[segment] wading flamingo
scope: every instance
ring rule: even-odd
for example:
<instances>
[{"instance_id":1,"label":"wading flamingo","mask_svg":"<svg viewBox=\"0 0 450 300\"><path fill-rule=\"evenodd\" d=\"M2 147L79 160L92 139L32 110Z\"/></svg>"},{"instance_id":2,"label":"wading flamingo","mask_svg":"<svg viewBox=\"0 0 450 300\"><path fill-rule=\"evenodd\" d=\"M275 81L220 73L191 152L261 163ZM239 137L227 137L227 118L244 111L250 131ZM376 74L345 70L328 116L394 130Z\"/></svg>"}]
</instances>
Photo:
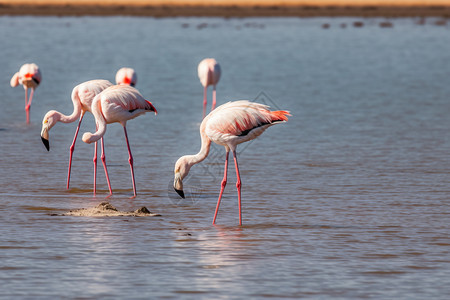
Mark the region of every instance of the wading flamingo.
<instances>
[{"instance_id":1,"label":"wading flamingo","mask_svg":"<svg viewBox=\"0 0 450 300\"><path fill-rule=\"evenodd\" d=\"M11 79L10 84L13 88L20 84L24 86L25 92L25 101L26 121L28 125L30 122L29 116L29 112L31 105L34 91L40 83L42 78L39 68L36 64L33 63L29 64L25 64L20 68L19 72L16 72ZM28 89L31 89L30 95L28 98Z\"/></svg>"},{"instance_id":2,"label":"wading flamingo","mask_svg":"<svg viewBox=\"0 0 450 300\"><path fill-rule=\"evenodd\" d=\"M67 182L67 189L69 189L71 172L72 158L75 147L75 144L83 117L87 111L91 112L91 107L94 97L105 89L113 85L112 83L107 80L91 80L77 85L73 90L71 95L74 109L72 114L68 116L54 110L47 112L43 119L41 134L41 138L48 151L50 150L49 139L49 131L57 122L68 123L75 122L79 117L79 120L72 143L69 149L70 151L68 171ZM96 192L96 181L97 159L97 144L96 142L93 161L94 163L94 196ZM109 189L111 194L110 180L106 171L106 167L103 156L103 148L104 144L102 139L102 156L101 156Z\"/></svg>"},{"instance_id":3,"label":"wading flamingo","mask_svg":"<svg viewBox=\"0 0 450 300\"><path fill-rule=\"evenodd\" d=\"M130 166L134 197L137 195L135 181L133 163L133 158L131 152L127 134L126 125L127 121L145 113L151 111L157 114L157 111L150 101L145 100L141 94L133 87L126 85L116 85L106 89L94 98L92 105L92 112L95 118L97 125L97 131L94 133L87 132L83 134L82 140L86 143L96 142L103 137L106 131L106 124L117 122L123 126L129 157L128 159ZM107 172L106 165L105 166L105 172ZM110 190L110 196L112 193Z\"/></svg>"},{"instance_id":4,"label":"wading flamingo","mask_svg":"<svg viewBox=\"0 0 450 300\"><path fill-rule=\"evenodd\" d=\"M208 156L211 142L224 146L226 151L224 175L218 200L213 220L213 225L215 223L222 195L227 182L228 157L230 149L233 153L237 178L236 186L238 194L239 216L239 225L242 225L241 210L241 183L236 152L236 148L238 144L254 139L263 133L268 127L281 122L286 122L290 115L288 111L270 111L266 105L250 102L242 99L241 101L229 102L218 107L204 118L200 126L201 144L201 150L195 155L189 155L183 156L176 161L174 172L174 189L180 196L184 198L183 185L182 181L187 175L190 169L193 165L201 162Z\"/></svg>"},{"instance_id":5,"label":"wading flamingo","mask_svg":"<svg viewBox=\"0 0 450 300\"><path fill-rule=\"evenodd\" d=\"M198 76L200 81L204 88L203 107L203 119L206 113L207 99L207 87L211 85L213 86L212 103L211 111L215 109L216 103L216 86L220 78L221 74L221 70L220 66L214 58L205 58L199 63L198 68Z\"/></svg>"},{"instance_id":6,"label":"wading flamingo","mask_svg":"<svg viewBox=\"0 0 450 300\"><path fill-rule=\"evenodd\" d=\"M115 79L117 84L121 84L128 85L135 87L135 86L137 82L137 75L134 69L130 68L127 68L123 67L117 71Z\"/></svg>"}]
</instances>

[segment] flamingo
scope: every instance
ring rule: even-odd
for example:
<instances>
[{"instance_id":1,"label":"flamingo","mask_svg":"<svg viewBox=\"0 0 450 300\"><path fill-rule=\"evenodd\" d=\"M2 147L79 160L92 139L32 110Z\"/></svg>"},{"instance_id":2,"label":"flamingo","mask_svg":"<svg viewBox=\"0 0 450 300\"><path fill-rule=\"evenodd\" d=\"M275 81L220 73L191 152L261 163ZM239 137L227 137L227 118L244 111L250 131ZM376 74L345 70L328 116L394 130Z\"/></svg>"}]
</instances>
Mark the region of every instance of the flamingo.
<instances>
[{"instance_id":1,"label":"flamingo","mask_svg":"<svg viewBox=\"0 0 450 300\"><path fill-rule=\"evenodd\" d=\"M137 196L134 173L133 160L130 148L126 127L126 123L127 121L145 113L151 111L157 114L157 111L151 102L144 99L137 89L127 85L116 85L106 89L95 97L92 104L92 112L95 118L97 125L97 129L95 133L87 132L83 134L82 140L86 143L92 143L97 141L104 136L106 129L106 124L117 122L121 124L123 127L128 150L132 182L134 195L133 198ZM106 167L104 172L107 172ZM112 193L110 190L110 196Z\"/></svg>"},{"instance_id":2,"label":"flamingo","mask_svg":"<svg viewBox=\"0 0 450 300\"><path fill-rule=\"evenodd\" d=\"M117 71L115 79L117 84L122 84L129 85L134 87L136 85L137 81L137 77L136 73L134 69L130 68L123 67Z\"/></svg>"},{"instance_id":3,"label":"flamingo","mask_svg":"<svg viewBox=\"0 0 450 300\"><path fill-rule=\"evenodd\" d=\"M75 143L77 138L81 123L86 112L91 112L91 107L94 97L105 89L113 85L112 83L107 80L91 80L78 85L73 89L71 97L74 109L71 115L68 116L54 110L47 112L43 119L42 123L41 138L47 150L50 151L49 138L49 131L57 122L70 123L75 122L79 117L79 120L72 143L69 149L70 152L67 181L67 189L69 189L71 172L72 158L75 147ZM94 161L94 196L96 192L96 180L97 158L97 143L95 149L93 163ZM104 161L103 148L104 143L102 139L102 156L101 156L109 188L111 193L110 181L106 169L106 165Z\"/></svg>"},{"instance_id":4,"label":"flamingo","mask_svg":"<svg viewBox=\"0 0 450 300\"><path fill-rule=\"evenodd\" d=\"M20 84L24 86L25 92L25 101L26 121L28 125L30 122L29 116L29 112L31 105L34 91L40 83L42 78L41 73L38 66L33 63L29 63L31 64L26 64L22 65L19 71L14 74L10 81L11 87L15 87ZM31 89L30 95L28 98L28 89Z\"/></svg>"},{"instance_id":5,"label":"flamingo","mask_svg":"<svg viewBox=\"0 0 450 300\"><path fill-rule=\"evenodd\" d=\"M203 107L203 119L206 113L207 99L207 87L211 85L213 86L213 93L212 98L213 96L211 111L215 109L216 103L216 86L220 78L221 74L221 70L220 66L214 58L205 58L199 63L198 68L198 76L200 81L204 88Z\"/></svg>"},{"instance_id":6,"label":"flamingo","mask_svg":"<svg viewBox=\"0 0 450 300\"><path fill-rule=\"evenodd\" d=\"M269 127L275 124L288 121L289 111L270 111L268 106L244 100L229 102L218 107L204 118L200 126L201 144L201 149L197 154L183 156L178 159L175 165L174 174L174 190L184 199L183 185L182 181L188 174L190 169L193 165L201 162L208 156L211 142L224 146L226 151L224 175L223 179L221 183L221 188L213 220L213 224L215 224L218 211L223 192L227 182L228 157L230 149L233 154L236 171L237 179L236 185L238 194L239 216L239 225L242 225L241 208L241 183L236 152L236 148L238 144L254 139L260 135Z\"/></svg>"}]
</instances>

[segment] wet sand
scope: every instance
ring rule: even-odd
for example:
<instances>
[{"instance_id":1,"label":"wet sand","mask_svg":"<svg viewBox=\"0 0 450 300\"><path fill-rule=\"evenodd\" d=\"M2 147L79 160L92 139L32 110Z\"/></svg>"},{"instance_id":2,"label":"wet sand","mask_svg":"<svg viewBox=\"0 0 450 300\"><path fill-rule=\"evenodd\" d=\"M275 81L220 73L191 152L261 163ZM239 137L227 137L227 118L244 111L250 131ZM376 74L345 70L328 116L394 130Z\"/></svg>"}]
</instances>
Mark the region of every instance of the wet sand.
<instances>
[{"instance_id":1,"label":"wet sand","mask_svg":"<svg viewBox=\"0 0 450 300\"><path fill-rule=\"evenodd\" d=\"M437 17L450 18L450 2L443 0L392 0L345 0L341 1L325 0L289 0L281 4L271 0L253 1L221 0L213 1L214 5L205 5L198 1L176 0L132 0L128 1L122 0L99 0L95 1L75 0L18 0L13 2L4 0L0 0L0 15L68 16L114 16L118 15L131 16L174 17L183 16L187 17L194 16L221 17L279 17L283 16L292 17L341 17L345 16L354 17Z\"/></svg>"},{"instance_id":2,"label":"wet sand","mask_svg":"<svg viewBox=\"0 0 450 300\"><path fill-rule=\"evenodd\" d=\"M94 217L113 217L122 216L143 217L160 216L160 214L150 212L146 207L142 207L134 211L128 212L119 210L108 202L103 202L95 207L89 208L85 208L74 210L61 214L55 214L55 216L71 216Z\"/></svg>"}]
</instances>

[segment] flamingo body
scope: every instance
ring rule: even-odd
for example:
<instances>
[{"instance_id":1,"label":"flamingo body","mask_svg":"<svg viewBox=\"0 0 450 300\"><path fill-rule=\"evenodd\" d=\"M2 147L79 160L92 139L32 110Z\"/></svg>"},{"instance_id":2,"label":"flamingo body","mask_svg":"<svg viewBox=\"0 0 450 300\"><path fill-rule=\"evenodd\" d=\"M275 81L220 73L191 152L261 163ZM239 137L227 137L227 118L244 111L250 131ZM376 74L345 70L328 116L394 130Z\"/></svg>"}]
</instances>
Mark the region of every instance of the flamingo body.
<instances>
[{"instance_id":1,"label":"flamingo body","mask_svg":"<svg viewBox=\"0 0 450 300\"><path fill-rule=\"evenodd\" d=\"M242 99L241 101L229 102L220 106L206 116L200 125L201 145L200 151L195 155L187 155L179 158L175 165L174 174L174 188L180 196L184 198L183 186L182 181L187 175L192 166L202 161L208 156L211 142L224 146L226 151L225 170L215 214L213 221L214 225L216 219L221 199L227 180L228 155L230 150L233 152L236 170L239 205L239 224L242 225L241 214L241 199L240 195L241 187L241 183L236 152L236 148L238 144L254 139L260 135L269 127L275 124L288 121L289 111L270 111L266 105L250 102Z\"/></svg>"},{"instance_id":2,"label":"flamingo body","mask_svg":"<svg viewBox=\"0 0 450 300\"><path fill-rule=\"evenodd\" d=\"M134 196L136 196L136 191L134 174L133 159L130 148L126 128L126 122L138 116L150 111L156 114L158 113L152 103L144 99L142 95L133 87L126 85L116 85L106 89L95 97L92 104L92 112L95 118L97 125L97 131L94 133L87 132L83 134L82 140L86 143L96 142L103 137L106 131L106 124L118 122L123 126L126 141L128 149Z\"/></svg>"},{"instance_id":3,"label":"flamingo body","mask_svg":"<svg viewBox=\"0 0 450 300\"><path fill-rule=\"evenodd\" d=\"M122 84L126 85L135 86L137 82L137 75L134 69L125 67L120 69L119 69L116 74L115 80L118 85Z\"/></svg>"},{"instance_id":4,"label":"flamingo body","mask_svg":"<svg viewBox=\"0 0 450 300\"><path fill-rule=\"evenodd\" d=\"M41 138L48 151L50 150L49 137L49 131L57 122L68 123L74 122L79 118L79 122L71 145L69 149L70 152L67 181L67 189L69 189L71 171L72 159L76 141L81 123L85 113L91 111L92 102L95 96L100 93L105 89L113 85L112 83L107 80L92 80L80 84L73 88L71 96L73 105L73 111L71 115L65 115L55 110L51 110L44 116L42 124ZM96 161L97 149L95 149L94 158L94 187L96 182ZM108 177L107 175L108 185L110 186Z\"/></svg>"},{"instance_id":5,"label":"flamingo body","mask_svg":"<svg viewBox=\"0 0 450 300\"><path fill-rule=\"evenodd\" d=\"M29 112L31 105L33 97L34 91L39 85L42 79L42 76L38 66L33 63L28 63L30 64L25 64L21 66L20 70L13 75L10 81L11 87L15 87L19 85L19 84L23 86L25 90L25 107L27 124L30 124L29 117ZM28 89L31 89L30 95L28 98Z\"/></svg>"},{"instance_id":6,"label":"flamingo body","mask_svg":"<svg viewBox=\"0 0 450 300\"><path fill-rule=\"evenodd\" d=\"M211 85L216 86L219 81L221 74L221 70L220 66L217 61L213 58L205 58L199 63L198 68L198 76L203 87L206 87Z\"/></svg>"},{"instance_id":7,"label":"flamingo body","mask_svg":"<svg viewBox=\"0 0 450 300\"><path fill-rule=\"evenodd\" d=\"M207 99L207 87L211 85L213 86L213 97L211 111L215 109L216 103L216 86L220 78L221 74L221 70L220 66L217 61L213 58L205 58L199 63L198 68L198 76L202 85L204 88L203 112L203 119L206 113Z\"/></svg>"}]
</instances>

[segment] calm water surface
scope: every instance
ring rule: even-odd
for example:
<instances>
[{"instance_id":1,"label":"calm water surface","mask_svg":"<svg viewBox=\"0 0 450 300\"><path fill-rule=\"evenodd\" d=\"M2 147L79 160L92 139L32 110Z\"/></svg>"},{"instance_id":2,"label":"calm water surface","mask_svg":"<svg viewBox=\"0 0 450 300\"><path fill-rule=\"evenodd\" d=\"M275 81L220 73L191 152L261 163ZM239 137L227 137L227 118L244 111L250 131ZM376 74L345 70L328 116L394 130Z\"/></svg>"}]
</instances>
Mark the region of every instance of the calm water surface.
<instances>
[{"instance_id":1,"label":"calm water surface","mask_svg":"<svg viewBox=\"0 0 450 300\"><path fill-rule=\"evenodd\" d=\"M450 125L450 26L435 26L433 20L418 26L415 19L395 19L392 28L380 28L381 19L367 19L362 29L351 26L356 19L214 19L183 18L169 19L135 18L65 18L1 17L0 124L0 296L15 299L82 298L141 298L222 299L226 298L387 299L446 299L450 293L449 195L450 191L449 131ZM72 111L70 92L77 83L96 78L113 80L115 72L124 65L137 69L139 90L158 108L158 116L147 114L127 123L134 156L138 197L130 201L132 193L126 147L120 124L109 125L105 136L106 154L114 195L108 201L123 211L145 206L162 217L146 218L90 218L54 216L72 209L95 206L108 194L103 171L99 166L99 195L92 197L92 146L78 141L74 156L73 174L70 190L65 189L68 150L76 124L57 124L50 132L51 152L46 151L39 138L43 114L52 108L68 114ZM259 139L240 147L239 157L243 183L243 226L239 228L234 169L230 166L229 180L216 227L211 224L222 175L224 149L214 146L208 159L193 168L186 184L187 200L180 201L170 189L176 158L197 152L200 146L198 129L202 111L202 89L196 75L196 66L203 57L214 57L221 63L223 72L218 88L218 102L254 98L275 108L291 110L290 122L269 128ZM9 87L9 80L24 62L36 62L41 68L44 80L36 92L31 111L31 125L25 125L23 89ZM92 116L86 116L80 132L93 131L94 124Z\"/></svg>"}]
</instances>

